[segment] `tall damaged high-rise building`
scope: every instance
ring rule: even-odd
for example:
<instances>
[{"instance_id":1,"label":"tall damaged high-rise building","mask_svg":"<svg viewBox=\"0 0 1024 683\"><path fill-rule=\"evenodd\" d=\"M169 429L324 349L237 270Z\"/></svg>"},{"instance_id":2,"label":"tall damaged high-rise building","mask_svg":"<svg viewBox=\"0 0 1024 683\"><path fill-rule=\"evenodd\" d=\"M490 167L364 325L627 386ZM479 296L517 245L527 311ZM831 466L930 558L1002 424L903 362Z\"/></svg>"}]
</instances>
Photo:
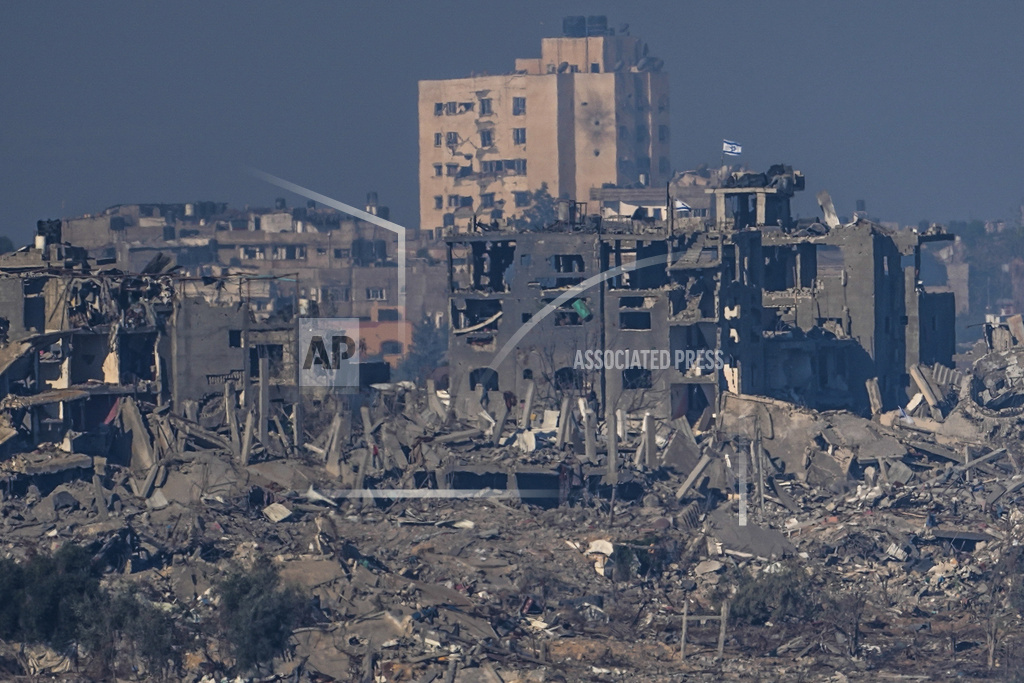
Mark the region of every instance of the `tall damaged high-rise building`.
<instances>
[{"instance_id":1,"label":"tall damaged high-rise building","mask_svg":"<svg viewBox=\"0 0 1024 683\"><path fill-rule=\"evenodd\" d=\"M419 82L420 226L438 238L444 231L465 232L475 223L504 226L534 205L537 192L545 187L552 197L585 202L591 190L611 183L617 186L662 186L671 176L668 77L641 39L610 28L604 16L566 17L561 37L543 39L540 58L517 59L513 73Z\"/></svg>"}]
</instances>

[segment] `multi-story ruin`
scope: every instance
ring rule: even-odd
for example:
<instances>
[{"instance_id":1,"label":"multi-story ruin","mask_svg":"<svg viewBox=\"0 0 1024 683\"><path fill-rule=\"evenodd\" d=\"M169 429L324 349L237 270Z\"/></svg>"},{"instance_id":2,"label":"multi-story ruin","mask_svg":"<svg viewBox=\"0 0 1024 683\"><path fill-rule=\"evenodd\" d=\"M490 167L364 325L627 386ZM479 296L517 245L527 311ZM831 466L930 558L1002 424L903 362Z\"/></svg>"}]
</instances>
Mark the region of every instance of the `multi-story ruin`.
<instances>
[{"instance_id":1,"label":"multi-story ruin","mask_svg":"<svg viewBox=\"0 0 1024 683\"><path fill-rule=\"evenodd\" d=\"M704 189L712 210L706 219L674 210L674 198L666 197L664 219L589 216L533 232L502 230L449 235L450 354L452 391L466 411L488 391L511 391L521 396L530 380L547 396L584 395L608 409L672 418L686 417L691 425L708 426L720 392L768 395L819 409L845 408L866 413L893 408L905 400L912 368L919 364L951 364L954 351L953 293L922 287L919 278L921 244L953 238L944 232L894 232L864 219L841 225L826 193L819 193L825 219L793 220L789 200L805 186L802 173L781 164L764 173L733 173L717 186ZM580 361L580 352L648 351L642 362L620 355L611 369Z\"/></svg>"},{"instance_id":2,"label":"multi-story ruin","mask_svg":"<svg viewBox=\"0 0 1024 683\"><path fill-rule=\"evenodd\" d=\"M399 310L397 237L394 232L310 202L308 206L288 208L281 198L273 210L237 209L213 202L120 205L92 215L51 222L50 229L61 242L81 247L101 264L115 264L125 272L143 272L152 265L178 268L177 272L195 278L220 278L218 288L198 288L214 304L245 304L263 319L295 311L304 315L360 318L368 355L380 355L393 364L408 352L414 325L428 318L436 326L443 325L443 266L429 258L413 240L406 249L405 270L408 284L404 312ZM376 192L368 195L366 212L388 218L388 208L378 205Z\"/></svg>"}]
</instances>

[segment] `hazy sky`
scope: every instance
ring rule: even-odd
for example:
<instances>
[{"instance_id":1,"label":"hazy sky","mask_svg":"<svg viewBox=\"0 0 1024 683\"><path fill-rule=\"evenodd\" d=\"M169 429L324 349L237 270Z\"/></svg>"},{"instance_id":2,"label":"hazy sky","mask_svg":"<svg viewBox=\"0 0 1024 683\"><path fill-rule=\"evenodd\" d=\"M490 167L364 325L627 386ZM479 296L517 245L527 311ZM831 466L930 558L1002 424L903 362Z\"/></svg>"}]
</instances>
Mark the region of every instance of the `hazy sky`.
<instances>
[{"instance_id":1,"label":"hazy sky","mask_svg":"<svg viewBox=\"0 0 1024 683\"><path fill-rule=\"evenodd\" d=\"M283 192L244 173L242 166L253 166L357 206L375 189L397 222L413 227L417 219L417 80L463 76L472 71L509 72L516 57L538 57L541 37L559 34L564 14L607 14L611 27L629 22L632 35L643 37L671 75L672 159L677 170L719 160L722 137L741 142L752 169L784 161L806 172L809 188L796 208L805 215L815 212L814 192L829 189L841 214L850 214L857 199L865 199L871 215L902 221L1013 217L1024 196L1024 42L1024 3L1018 2L615 2L275 2L59 3L2 1L0 25L0 233L25 243L39 218L76 216L120 203L210 200L266 206Z\"/></svg>"}]
</instances>

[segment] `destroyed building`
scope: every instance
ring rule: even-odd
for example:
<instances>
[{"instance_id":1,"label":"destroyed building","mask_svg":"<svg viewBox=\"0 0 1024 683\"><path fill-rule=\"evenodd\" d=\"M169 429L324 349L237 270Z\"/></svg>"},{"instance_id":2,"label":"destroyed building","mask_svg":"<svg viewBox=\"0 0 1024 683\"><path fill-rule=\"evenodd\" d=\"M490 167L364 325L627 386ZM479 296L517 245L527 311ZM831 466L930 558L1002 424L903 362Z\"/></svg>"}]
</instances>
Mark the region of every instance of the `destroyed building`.
<instances>
[{"instance_id":1,"label":"destroyed building","mask_svg":"<svg viewBox=\"0 0 1024 683\"><path fill-rule=\"evenodd\" d=\"M57 444L67 453L103 456L111 451L114 434L109 424L127 400L169 407L179 416L192 416L212 396L233 395L234 387L260 408L255 430L266 436L266 425L292 416L297 397L294 320L281 318L257 318L251 308L232 303L211 303L211 292L225 285L222 279L199 280L181 275L158 258L140 273L127 273L111 266L98 268L82 249L57 242L55 233L45 234L42 224L37 248L20 250L0 258L0 314L5 330L0 380L3 390L5 453L30 450L46 443Z\"/></svg>"},{"instance_id":2,"label":"destroyed building","mask_svg":"<svg viewBox=\"0 0 1024 683\"><path fill-rule=\"evenodd\" d=\"M280 198L274 209L233 209L224 204L211 202L117 205L97 214L46 223L61 243L75 245L102 265L114 265L126 272L140 272L154 261L192 279L181 286L217 305L246 305L261 321L297 310L301 315L358 318L362 324L366 352L394 364L408 353L414 325L428 319L435 327L443 326L445 303L443 294L444 266L434 261L419 242L411 238L405 253L406 294L404 311L399 309L398 276L398 238L394 232L310 202L307 206L288 208ZM388 207L379 205L376 193L369 193L365 212L388 219ZM217 288L202 284L218 277Z\"/></svg>"},{"instance_id":3,"label":"destroyed building","mask_svg":"<svg viewBox=\"0 0 1024 683\"><path fill-rule=\"evenodd\" d=\"M763 173L735 172L718 186L704 189L712 211L707 218L673 210L673 198L666 197L664 219L618 215L575 217L540 231L487 230L448 236L452 385L461 398L479 390L521 392L533 380L544 395L594 394L604 409L653 414L662 419L686 416L691 425L708 425L721 391L772 396L817 409L848 409L865 415L895 408L917 391L909 373L916 364L950 366L955 349L953 293L922 286L918 277L922 244L954 239L939 229L926 234L893 231L864 219L841 225L826 193L819 193L824 219L794 221L789 200L804 187L804 175L780 164ZM611 349L667 350L672 367L579 368L577 351ZM687 350L722 359L718 370L687 361Z\"/></svg>"},{"instance_id":4,"label":"destroyed building","mask_svg":"<svg viewBox=\"0 0 1024 683\"><path fill-rule=\"evenodd\" d=\"M803 178L784 166L760 178L737 175L705 194L725 215L577 218L537 231L461 234L448 237L452 362L449 387L371 380L354 401L296 387L295 322L214 295L234 280L185 276L159 258L134 273L98 263L43 224L38 245L0 258L0 314L7 323L0 353L0 505L5 555L23 560L66 543L84 547L108 584L131 584L183 625L177 680L216 681L235 661L209 629L218 620L220 580L264 554L301 591L309 613L266 666L280 680L600 680L701 678L870 680L955 665L976 675L1013 663L1017 624L1005 565L1021 559L1024 327L1019 316L990 322L984 342L950 367L951 341L938 335L950 296L922 287L913 274L915 249L946 234L896 234L865 221L839 226L827 210L823 221L792 221L786 205ZM793 373L794 357L822 353L847 359L845 386L879 387L856 412L822 408L848 400L839 389L768 383L774 364ZM574 367L576 349L658 347L684 351L684 367L589 370ZM0 643L0 668L61 676L76 671L76 657L45 646ZM686 367L686 350L722 351L723 368ZM888 397L882 374L909 374L913 395ZM779 581L800 600L786 609L773 603ZM886 337L889 316L907 315L907 332ZM870 352L881 344L899 345L899 364ZM133 671L153 678L152 661Z\"/></svg>"}]
</instances>

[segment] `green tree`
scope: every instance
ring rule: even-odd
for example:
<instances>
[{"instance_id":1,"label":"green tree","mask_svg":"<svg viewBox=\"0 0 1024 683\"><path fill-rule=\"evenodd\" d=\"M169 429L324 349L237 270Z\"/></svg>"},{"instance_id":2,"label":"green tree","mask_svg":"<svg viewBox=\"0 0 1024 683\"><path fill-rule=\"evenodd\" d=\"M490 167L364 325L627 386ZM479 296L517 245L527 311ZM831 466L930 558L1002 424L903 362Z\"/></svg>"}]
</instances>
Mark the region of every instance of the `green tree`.
<instances>
[{"instance_id":1,"label":"green tree","mask_svg":"<svg viewBox=\"0 0 1024 683\"><path fill-rule=\"evenodd\" d=\"M549 192L547 183L542 183L540 188L531 195L531 204L516 222L516 229L530 231L541 231L555 223L557 219L556 201Z\"/></svg>"},{"instance_id":2,"label":"green tree","mask_svg":"<svg viewBox=\"0 0 1024 683\"><path fill-rule=\"evenodd\" d=\"M21 639L27 642L40 642L48 644L56 649L63 649L76 640L80 630L83 606L101 598L98 573L91 567L90 556L83 548L72 545L64 545L53 556L37 555L26 563L23 570L24 584L17 599L19 614L19 628Z\"/></svg>"},{"instance_id":3,"label":"green tree","mask_svg":"<svg viewBox=\"0 0 1024 683\"><path fill-rule=\"evenodd\" d=\"M396 379L421 382L436 369L444 364L448 346L448 336L447 331L435 325L431 319L426 319L413 328L411 347L408 354L398 366L395 373Z\"/></svg>"},{"instance_id":4,"label":"green tree","mask_svg":"<svg viewBox=\"0 0 1024 683\"><path fill-rule=\"evenodd\" d=\"M236 566L217 585L216 590L220 598L219 623L221 634L228 643L235 658L237 671L248 671L260 667L284 651L293 630L303 615L305 600L296 588L280 587L280 574L268 557L260 557L249 571Z\"/></svg>"},{"instance_id":5,"label":"green tree","mask_svg":"<svg viewBox=\"0 0 1024 683\"><path fill-rule=\"evenodd\" d=\"M149 678L163 678L169 668L181 666L181 654L174 644L184 636L177 626L173 614L166 612L150 603L133 587L104 593L80 606L78 640L93 660L91 668L99 675L106 677L114 673L118 662L135 664L140 659L145 665Z\"/></svg>"}]
</instances>

